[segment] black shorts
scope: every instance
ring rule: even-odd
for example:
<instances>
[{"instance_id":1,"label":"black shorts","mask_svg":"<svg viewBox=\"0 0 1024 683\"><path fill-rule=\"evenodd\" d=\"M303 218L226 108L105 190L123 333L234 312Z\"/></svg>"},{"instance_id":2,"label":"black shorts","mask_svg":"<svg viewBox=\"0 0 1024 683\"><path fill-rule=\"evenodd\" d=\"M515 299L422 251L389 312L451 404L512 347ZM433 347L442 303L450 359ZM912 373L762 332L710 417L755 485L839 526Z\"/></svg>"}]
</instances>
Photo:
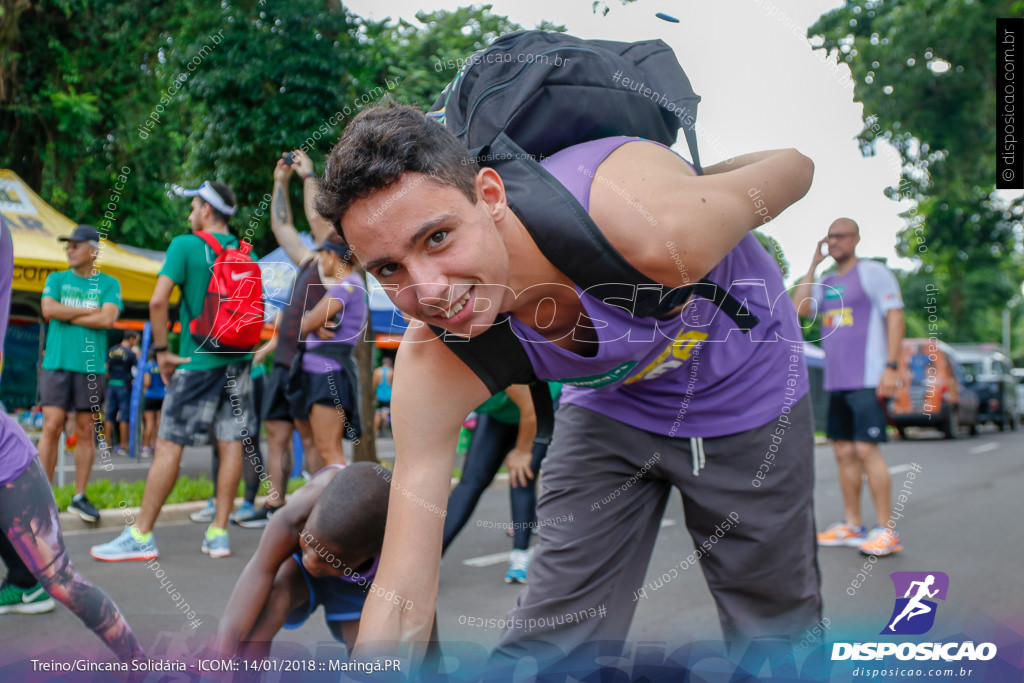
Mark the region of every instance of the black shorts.
<instances>
[{"instance_id":1,"label":"black shorts","mask_svg":"<svg viewBox=\"0 0 1024 683\"><path fill-rule=\"evenodd\" d=\"M296 419L308 419L308 414L302 399L289 401L287 397L287 391L290 369L281 365L274 364L270 372L266 377L261 412L262 420L280 420L292 422Z\"/></svg>"},{"instance_id":2,"label":"black shorts","mask_svg":"<svg viewBox=\"0 0 1024 683\"><path fill-rule=\"evenodd\" d=\"M887 441L886 429L887 419L885 410L878 398L873 387L855 390L830 392L830 397L827 424L827 437L832 440L878 443Z\"/></svg>"},{"instance_id":3,"label":"black shorts","mask_svg":"<svg viewBox=\"0 0 1024 683\"><path fill-rule=\"evenodd\" d=\"M377 408L380 409L389 409L390 407L390 400L386 401L377 400Z\"/></svg>"},{"instance_id":4,"label":"black shorts","mask_svg":"<svg viewBox=\"0 0 1024 683\"><path fill-rule=\"evenodd\" d=\"M98 412L102 410L106 392L107 374L80 373L62 370L48 370L44 369L40 372L38 389L40 406L56 406L67 412L72 410L80 412L94 410Z\"/></svg>"},{"instance_id":5,"label":"black shorts","mask_svg":"<svg viewBox=\"0 0 1024 683\"><path fill-rule=\"evenodd\" d=\"M144 412L157 411L161 410L164 399L163 397L157 398L152 398L148 397L144 399Z\"/></svg>"},{"instance_id":6,"label":"black shorts","mask_svg":"<svg viewBox=\"0 0 1024 683\"><path fill-rule=\"evenodd\" d=\"M302 393L305 399L307 415L311 412L312 406L317 404L327 406L337 411L344 421L343 437L355 441L361 434L361 426L358 414L356 387L349 379L349 374L344 370L337 370L324 373L302 372Z\"/></svg>"}]
</instances>

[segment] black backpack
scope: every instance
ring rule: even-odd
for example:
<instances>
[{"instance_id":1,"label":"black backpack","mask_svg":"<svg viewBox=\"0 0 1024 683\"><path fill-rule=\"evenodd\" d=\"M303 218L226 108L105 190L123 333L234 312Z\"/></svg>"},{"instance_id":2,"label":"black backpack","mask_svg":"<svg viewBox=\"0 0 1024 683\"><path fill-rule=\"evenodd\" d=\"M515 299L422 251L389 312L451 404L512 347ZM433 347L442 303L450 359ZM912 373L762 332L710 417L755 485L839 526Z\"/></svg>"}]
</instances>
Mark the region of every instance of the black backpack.
<instances>
[{"instance_id":1,"label":"black backpack","mask_svg":"<svg viewBox=\"0 0 1024 683\"><path fill-rule=\"evenodd\" d=\"M706 279L673 289L654 282L634 268L612 246L576 200L538 161L572 145L624 134L673 145L682 127L697 173L701 173L695 127L699 99L671 49L661 40L627 43L580 39L569 35L534 30L508 33L473 55L427 113L441 122L467 145L470 155L498 172L504 183L509 205L549 261L591 295L613 305L634 302L633 313L641 317L662 316L695 294L713 301L747 333L759 320L723 289ZM546 383L538 379L522 346L506 317L472 340L452 335L437 327L432 328L445 344L476 373L493 394L513 384L529 384L537 416L537 437L534 443L534 472L547 447L553 427L553 409Z\"/></svg>"}]
</instances>

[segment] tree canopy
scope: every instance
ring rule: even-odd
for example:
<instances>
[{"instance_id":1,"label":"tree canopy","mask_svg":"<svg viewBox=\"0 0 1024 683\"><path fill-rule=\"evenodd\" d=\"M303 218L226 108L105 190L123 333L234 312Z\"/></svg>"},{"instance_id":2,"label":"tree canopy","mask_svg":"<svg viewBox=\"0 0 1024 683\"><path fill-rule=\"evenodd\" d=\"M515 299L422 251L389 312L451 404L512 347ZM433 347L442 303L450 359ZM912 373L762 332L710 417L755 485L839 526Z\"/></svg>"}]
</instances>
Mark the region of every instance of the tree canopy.
<instances>
[{"instance_id":1,"label":"tree canopy","mask_svg":"<svg viewBox=\"0 0 1024 683\"><path fill-rule=\"evenodd\" d=\"M863 154L872 156L880 139L895 147L903 162L899 185L886 190L890 199L913 199L915 206L903 214L907 225L899 236L898 253L919 261L919 269L903 277L910 334L924 334L925 285L931 284L937 293L943 336L948 341L993 341L999 339L999 319L1004 306L1019 294L1024 271L1021 245L1024 199L1010 200L995 191L995 18L1021 15L1024 5L1020 0L997 0L989 2L936 2L932 0L851 0L824 15L807 30L813 44L834 53L850 67L855 83L854 99L864 105L864 126L858 138Z\"/></svg>"},{"instance_id":2,"label":"tree canopy","mask_svg":"<svg viewBox=\"0 0 1024 683\"><path fill-rule=\"evenodd\" d=\"M236 192L240 210L231 223L238 232L251 232L259 254L275 247L261 202L271 188L274 163L283 151L303 146L317 162L337 140L345 124L363 108L385 97L426 108L456 72L456 65L501 34L522 28L485 6L417 14L418 25L402 20L369 21L354 15L335 1L311 0L270 4L262 0L234 0L217 3L155 3L150 0L0 0L0 163L15 170L50 203L76 221L100 225L115 178L128 169L128 188L122 195L110 233L115 242L161 249L170 238L187 230L188 203L170 195L170 184L195 186L204 179L224 181ZM295 207L302 188L293 183Z\"/></svg>"}]
</instances>

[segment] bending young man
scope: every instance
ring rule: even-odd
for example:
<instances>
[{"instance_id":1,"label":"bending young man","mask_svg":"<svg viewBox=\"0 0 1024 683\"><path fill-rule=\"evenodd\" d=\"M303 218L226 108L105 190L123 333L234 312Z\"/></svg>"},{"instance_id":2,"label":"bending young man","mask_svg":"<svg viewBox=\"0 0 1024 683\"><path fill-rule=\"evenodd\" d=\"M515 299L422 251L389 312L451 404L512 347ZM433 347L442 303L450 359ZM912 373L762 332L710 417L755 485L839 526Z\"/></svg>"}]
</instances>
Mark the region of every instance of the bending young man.
<instances>
[{"instance_id":1,"label":"bending young man","mask_svg":"<svg viewBox=\"0 0 1024 683\"><path fill-rule=\"evenodd\" d=\"M376 276L397 306L412 318L465 337L480 334L506 313L539 378L564 382L555 435L543 467L538 519L573 518L572 524L541 526L527 585L511 614L496 655L511 660L525 653L529 640L545 640L567 653L586 641L625 639L671 488L681 490L689 533L698 547L714 536L717 544L701 563L729 640L799 633L819 620L821 606L812 503L813 437L805 363L794 309L774 304L786 291L776 262L749 232L762 223L750 198L756 194L772 217L806 194L814 171L811 161L793 149L752 153L709 167L703 177L675 153L656 143L621 136L577 145L545 159L542 164L575 198L619 254L645 276L672 288L708 277L744 301L762 322L747 335L709 301L698 298L667 319L640 318L582 292L546 258L508 204L502 179L494 169L480 167L451 133L412 107L366 109L350 124L329 158L318 210L340 230L368 272ZM409 597L415 607L403 612L371 595L364 614L357 655L374 655L374 642L406 641L420 657L437 595L443 516L428 511L445 507L459 427L465 415L488 396L484 383L423 324L412 324L398 352L393 396L396 463L392 488L410 493L391 498L378 584ZM768 447L773 447L770 472L757 478ZM563 615L595 612L603 616L569 621ZM721 538L720 530L731 518L740 522ZM771 438L780 429L786 434L776 445Z\"/></svg>"}]
</instances>

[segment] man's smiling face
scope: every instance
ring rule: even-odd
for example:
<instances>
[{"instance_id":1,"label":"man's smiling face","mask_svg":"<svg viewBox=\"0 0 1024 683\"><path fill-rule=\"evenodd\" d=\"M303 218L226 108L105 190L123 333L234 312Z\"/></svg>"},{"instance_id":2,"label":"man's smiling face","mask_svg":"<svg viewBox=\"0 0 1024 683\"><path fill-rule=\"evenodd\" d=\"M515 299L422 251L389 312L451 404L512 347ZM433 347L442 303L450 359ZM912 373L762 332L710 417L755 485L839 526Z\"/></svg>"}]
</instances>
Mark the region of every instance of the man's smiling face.
<instances>
[{"instance_id":1,"label":"man's smiling face","mask_svg":"<svg viewBox=\"0 0 1024 683\"><path fill-rule=\"evenodd\" d=\"M442 184L421 173L406 173L394 184L352 204L341 222L345 238L365 268L379 280L396 306L411 317L463 336L480 333L493 323L508 289L510 264L507 250L494 220L505 212L503 192L493 170L478 175L476 203L457 188Z\"/></svg>"}]
</instances>

